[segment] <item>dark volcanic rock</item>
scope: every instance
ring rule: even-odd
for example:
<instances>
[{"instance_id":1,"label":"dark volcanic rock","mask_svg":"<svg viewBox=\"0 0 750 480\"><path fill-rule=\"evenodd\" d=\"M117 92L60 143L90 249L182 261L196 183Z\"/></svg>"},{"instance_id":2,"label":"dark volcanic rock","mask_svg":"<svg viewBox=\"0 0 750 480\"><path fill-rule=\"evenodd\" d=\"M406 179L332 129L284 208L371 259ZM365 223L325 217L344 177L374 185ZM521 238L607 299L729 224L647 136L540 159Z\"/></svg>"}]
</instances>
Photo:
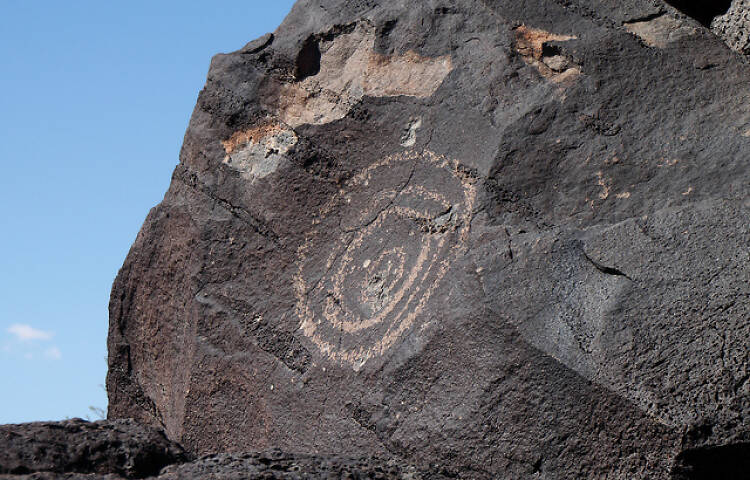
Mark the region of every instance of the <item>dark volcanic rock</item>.
<instances>
[{"instance_id":1,"label":"dark volcanic rock","mask_svg":"<svg viewBox=\"0 0 750 480\"><path fill-rule=\"evenodd\" d=\"M92 423L77 419L60 422L43 422L0 426L0 474L35 474L32 478L80 478L82 474L112 474L112 477L142 478L156 474L166 465L187 460L187 456L180 447L168 440L162 432L138 424L131 420L98 421Z\"/></svg>"},{"instance_id":2,"label":"dark volcanic rock","mask_svg":"<svg viewBox=\"0 0 750 480\"><path fill-rule=\"evenodd\" d=\"M723 38L730 47L739 52L746 55L750 55L750 0L733 0L729 6L723 14L712 19L711 26L712 30L718 35ZM723 4L730 3L725 0L719 4Z\"/></svg>"},{"instance_id":3,"label":"dark volcanic rock","mask_svg":"<svg viewBox=\"0 0 750 480\"><path fill-rule=\"evenodd\" d=\"M256 453L210 455L191 462L171 465L162 469L158 476L148 477L157 480L275 480L360 479L387 480L441 480L455 477L449 472L445 475L439 470L432 469L425 471L418 470L412 466L393 460L386 460L375 458L354 458L338 456L291 454L275 451ZM124 478L113 474L109 475L44 472L26 475L0 475L1 480L120 480Z\"/></svg>"},{"instance_id":4,"label":"dark volcanic rock","mask_svg":"<svg viewBox=\"0 0 750 480\"><path fill-rule=\"evenodd\" d=\"M301 0L278 30L235 53L215 56L191 120L172 183L162 203L151 211L114 284L110 307L108 392L111 418L130 417L165 428L169 436L195 454L269 449L402 459L420 466L444 464L462 478L699 478L720 459L728 479L744 467L750 415L750 257L750 169L750 69L746 61L697 20L660 1L538 0L388 1Z\"/></svg>"},{"instance_id":5,"label":"dark volcanic rock","mask_svg":"<svg viewBox=\"0 0 750 480\"><path fill-rule=\"evenodd\" d=\"M370 479L393 480L439 480L449 478L436 471L424 472L399 462L374 458L351 458L336 456L295 455L274 451L262 453L230 454L212 455L190 463L166 467L158 478L162 480L201 479L224 480L267 479L301 480L306 479Z\"/></svg>"},{"instance_id":6,"label":"dark volcanic rock","mask_svg":"<svg viewBox=\"0 0 750 480\"><path fill-rule=\"evenodd\" d=\"M128 477L123 477L116 474L92 474L70 473L38 472L39 473L14 475L0 475L0 480L127 480Z\"/></svg>"}]
</instances>

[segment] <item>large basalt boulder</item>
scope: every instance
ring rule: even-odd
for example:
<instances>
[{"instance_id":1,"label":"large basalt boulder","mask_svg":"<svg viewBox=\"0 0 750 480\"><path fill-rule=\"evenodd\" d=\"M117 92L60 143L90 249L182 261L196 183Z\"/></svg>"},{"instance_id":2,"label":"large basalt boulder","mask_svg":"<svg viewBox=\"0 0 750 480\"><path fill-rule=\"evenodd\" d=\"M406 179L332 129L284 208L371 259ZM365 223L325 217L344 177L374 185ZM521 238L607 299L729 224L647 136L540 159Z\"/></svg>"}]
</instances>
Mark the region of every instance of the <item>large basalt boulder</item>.
<instances>
[{"instance_id":1,"label":"large basalt boulder","mask_svg":"<svg viewBox=\"0 0 750 480\"><path fill-rule=\"evenodd\" d=\"M750 69L745 59L693 18L660 1L537 0L387 1L300 0L278 30L233 53L215 56L188 129L177 167L164 201L150 212L114 284L110 306L108 393L111 418L130 417L165 428L170 438L197 454L281 448L288 451L395 457L422 465L444 464L462 478L730 478L743 468L750 432L749 306Z\"/></svg>"},{"instance_id":2,"label":"large basalt boulder","mask_svg":"<svg viewBox=\"0 0 750 480\"><path fill-rule=\"evenodd\" d=\"M71 478L89 475L117 478L143 478L158 474L163 467L175 463L187 461L189 457L180 447L167 439L163 432L140 425L131 420L88 422L78 419L59 422L41 422L13 425L0 425L0 476L30 475L39 478Z\"/></svg>"}]
</instances>

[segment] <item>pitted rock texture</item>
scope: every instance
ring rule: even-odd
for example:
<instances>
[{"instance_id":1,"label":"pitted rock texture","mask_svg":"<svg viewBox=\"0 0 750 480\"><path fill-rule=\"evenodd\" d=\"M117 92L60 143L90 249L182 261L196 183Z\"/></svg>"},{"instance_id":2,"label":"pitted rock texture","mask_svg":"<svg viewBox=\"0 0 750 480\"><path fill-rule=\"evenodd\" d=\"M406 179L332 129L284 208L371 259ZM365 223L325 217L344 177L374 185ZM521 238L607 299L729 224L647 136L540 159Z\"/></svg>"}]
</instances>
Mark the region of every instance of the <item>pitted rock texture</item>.
<instances>
[{"instance_id":1,"label":"pitted rock texture","mask_svg":"<svg viewBox=\"0 0 750 480\"><path fill-rule=\"evenodd\" d=\"M700 478L720 458L729 475L741 470L750 427L750 256L750 169L750 66L700 22L660 1L537 0L387 1L301 0L278 29L234 53L215 56L187 132L177 168L164 201L150 212L113 286L110 308L108 392L111 418L130 417L165 428L168 436L195 454L282 449L286 451L392 458L422 467L442 464L460 478Z\"/></svg>"},{"instance_id":2,"label":"pitted rock texture","mask_svg":"<svg viewBox=\"0 0 750 480\"><path fill-rule=\"evenodd\" d=\"M186 463L171 465L162 469L159 475L147 478L155 480L286 480L355 479L388 480L440 480L455 478L452 473L441 469L419 470L412 466L397 461L374 458L353 458L338 456L321 456L283 453L278 451L236 454L224 454L212 455ZM42 473L14 475L0 475L0 480L127 480L114 474L99 474L61 473L42 472Z\"/></svg>"},{"instance_id":3,"label":"pitted rock texture","mask_svg":"<svg viewBox=\"0 0 750 480\"><path fill-rule=\"evenodd\" d=\"M725 40L730 47L739 52L745 55L750 55L750 1L746 0L733 0L730 7L726 13L720 16L715 17L711 23L712 30Z\"/></svg>"},{"instance_id":4,"label":"pitted rock texture","mask_svg":"<svg viewBox=\"0 0 750 480\"><path fill-rule=\"evenodd\" d=\"M60 422L43 422L0 426L0 476L29 475L29 478L85 478L88 473L99 478L143 478L157 474L164 467L173 463L186 461L188 457L179 446L168 440L163 432L140 425L131 420L98 421L92 423L77 419Z\"/></svg>"},{"instance_id":5,"label":"pitted rock texture","mask_svg":"<svg viewBox=\"0 0 750 480\"><path fill-rule=\"evenodd\" d=\"M268 480L349 479L396 480L441 480L451 478L450 472L443 473L435 469L421 471L411 466L392 460L386 460L375 458L351 458L339 456L325 456L290 454L278 451L271 451L259 453L231 454L211 455L190 463L166 467L158 478L164 480L198 479L229 480L261 479Z\"/></svg>"},{"instance_id":6,"label":"pitted rock texture","mask_svg":"<svg viewBox=\"0 0 750 480\"><path fill-rule=\"evenodd\" d=\"M666 0L666 2L683 14L710 29L717 35L731 48L741 54L750 55L750 2L746 0L718 0L706 1L684 0ZM652 16L646 17L644 21L661 19L663 21L671 16L660 15L658 17ZM681 19L679 13L676 18Z\"/></svg>"}]
</instances>

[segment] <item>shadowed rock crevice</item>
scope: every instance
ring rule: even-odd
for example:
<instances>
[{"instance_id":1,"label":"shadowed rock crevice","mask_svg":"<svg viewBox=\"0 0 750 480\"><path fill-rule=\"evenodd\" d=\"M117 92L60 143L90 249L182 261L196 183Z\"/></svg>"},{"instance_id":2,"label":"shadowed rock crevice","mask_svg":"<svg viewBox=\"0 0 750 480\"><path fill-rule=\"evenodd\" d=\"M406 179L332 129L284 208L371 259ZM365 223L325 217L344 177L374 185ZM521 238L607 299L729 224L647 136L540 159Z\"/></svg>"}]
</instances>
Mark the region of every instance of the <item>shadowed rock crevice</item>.
<instances>
[{"instance_id":1,"label":"shadowed rock crevice","mask_svg":"<svg viewBox=\"0 0 750 480\"><path fill-rule=\"evenodd\" d=\"M748 477L750 473L750 442L719 446L710 446L686 450L678 455L672 478L676 480L734 480Z\"/></svg>"},{"instance_id":2,"label":"shadowed rock crevice","mask_svg":"<svg viewBox=\"0 0 750 480\"><path fill-rule=\"evenodd\" d=\"M666 2L687 15L693 18L706 27L710 27L713 19L718 16L725 15L731 6L732 0L666 0Z\"/></svg>"},{"instance_id":3,"label":"shadowed rock crevice","mask_svg":"<svg viewBox=\"0 0 750 480\"><path fill-rule=\"evenodd\" d=\"M321 53L319 47L317 38L310 36L304 43L297 57L295 64L295 77L297 81L301 81L308 77L316 75L320 72L320 67Z\"/></svg>"},{"instance_id":4,"label":"shadowed rock crevice","mask_svg":"<svg viewBox=\"0 0 750 480\"><path fill-rule=\"evenodd\" d=\"M586 260L592 264L596 269L603 273L607 275L620 276L624 277L632 281L632 279L625 273L617 268L606 266L598 262L590 257L586 252L582 250L582 252Z\"/></svg>"}]
</instances>

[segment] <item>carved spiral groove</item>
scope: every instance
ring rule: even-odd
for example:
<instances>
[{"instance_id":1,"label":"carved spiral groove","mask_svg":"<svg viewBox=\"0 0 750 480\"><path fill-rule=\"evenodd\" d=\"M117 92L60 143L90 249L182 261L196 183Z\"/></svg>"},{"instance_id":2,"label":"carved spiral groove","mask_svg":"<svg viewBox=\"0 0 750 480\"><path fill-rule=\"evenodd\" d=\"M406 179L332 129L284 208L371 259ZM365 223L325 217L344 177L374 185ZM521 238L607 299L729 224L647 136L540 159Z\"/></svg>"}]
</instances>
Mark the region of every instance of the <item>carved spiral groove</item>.
<instances>
[{"instance_id":1,"label":"carved spiral groove","mask_svg":"<svg viewBox=\"0 0 750 480\"><path fill-rule=\"evenodd\" d=\"M473 179L454 162L428 151L397 154L377 162L351 179L320 212L305 243L298 251L298 270L294 280L301 332L324 357L358 370L371 358L380 356L399 343L408 332L425 328L433 321L424 311L467 238L476 192Z\"/></svg>"}]
</instances>

